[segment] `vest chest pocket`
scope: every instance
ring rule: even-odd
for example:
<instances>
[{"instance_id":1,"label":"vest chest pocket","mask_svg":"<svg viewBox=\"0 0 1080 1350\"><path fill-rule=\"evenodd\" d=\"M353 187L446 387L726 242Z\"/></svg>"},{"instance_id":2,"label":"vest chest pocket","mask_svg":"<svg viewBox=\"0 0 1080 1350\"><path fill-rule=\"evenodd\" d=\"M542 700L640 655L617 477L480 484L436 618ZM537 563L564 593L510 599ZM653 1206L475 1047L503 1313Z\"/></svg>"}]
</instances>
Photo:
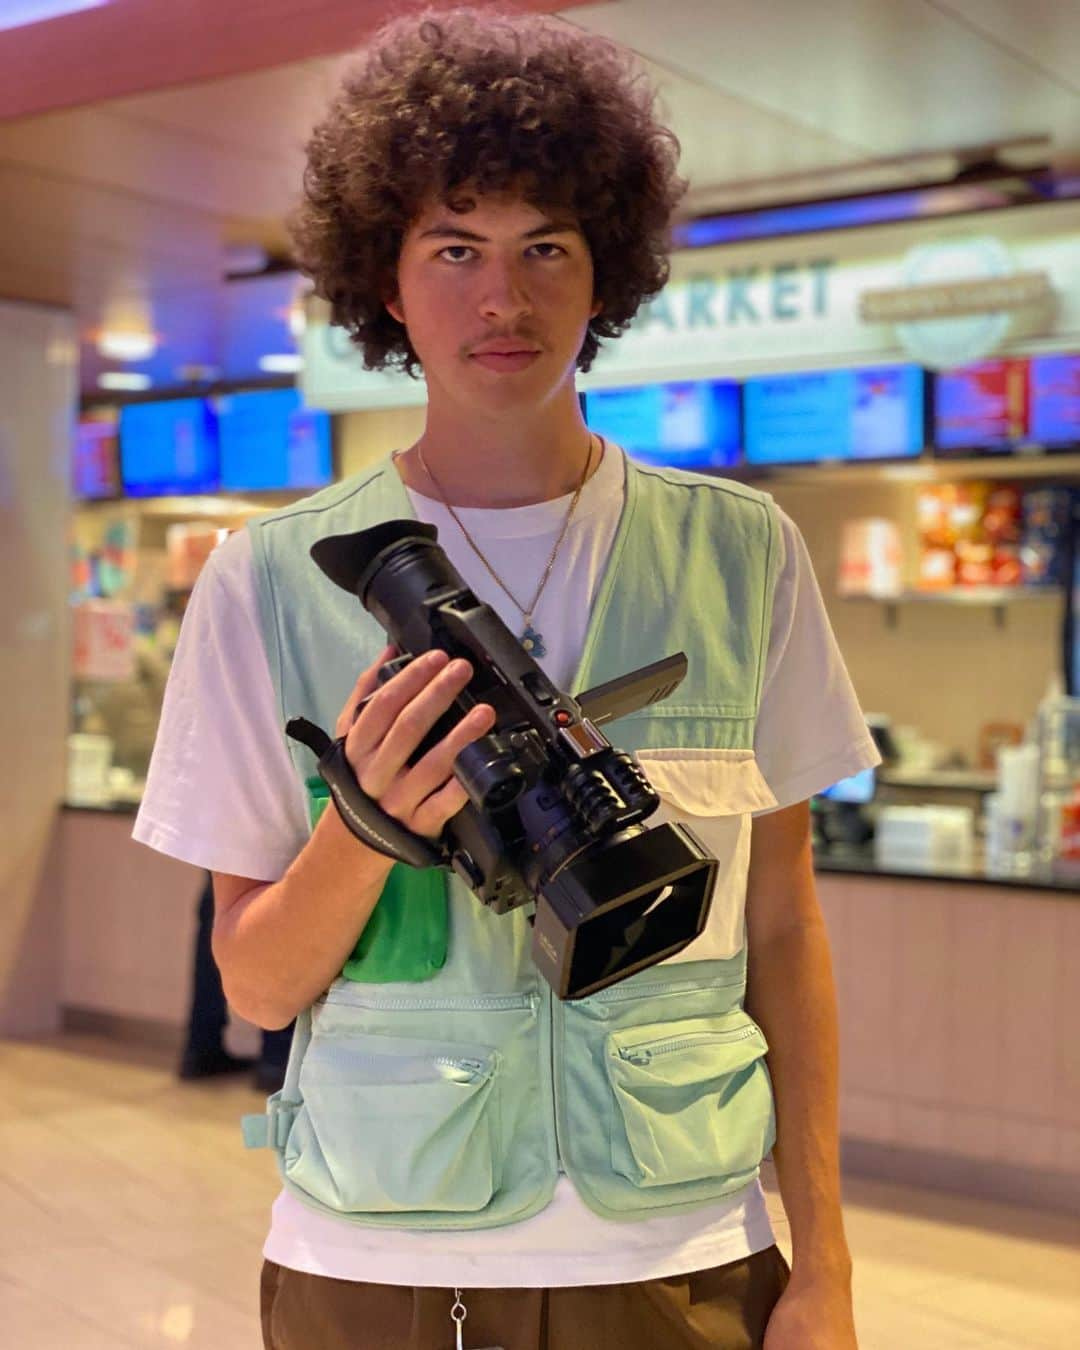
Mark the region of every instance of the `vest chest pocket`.
<instances>
[{"instance_id":1,"label":"vest chest pocket","mask_svg":"<svg viewBox=\"0 0 1080 1350\"><path fill-rule=\"evenodd\" d=\"M325 1206L340 1212L479 1211L489 1203L498 1184L496 1083L498 1056L494 1050L376 1036L324 1037L311 1041L299 1075L303 1104L290 1130L283 1161L288 1179Z\"/></svg>"},{"instance_id":2,"label":"vest chest pocket","mask_svg":"<svg viewBox=\"0 0 1080 1350\"><path fill-rule=\"evenodd\" d=\"M650 749L637 752L636 758L661 798L661 809L647 822L677 821L689 826L719 863L707 926L701 936L663 964L730 958L742 949L745 939L744 912L750 853L753 812L774 808L778 804L750 749Z\"/></svg>"},{"instance_id":3,"label":"vest chest pocket","mask_svg":"<svg viewBox=\"0 0 1080 1350\"><path fill-rule=\"evenodd\" d=\"M771 1086L764 1056L768 1047L762 1032L745 1012L737 1010L727 1014L631 1028L610 1033L605 1040L605 1066L618 1108L610 1146L613 1169L638 1187L648 1188L753 1172L772 1145L776 1133Z\"/></svg>"}]
</instances>

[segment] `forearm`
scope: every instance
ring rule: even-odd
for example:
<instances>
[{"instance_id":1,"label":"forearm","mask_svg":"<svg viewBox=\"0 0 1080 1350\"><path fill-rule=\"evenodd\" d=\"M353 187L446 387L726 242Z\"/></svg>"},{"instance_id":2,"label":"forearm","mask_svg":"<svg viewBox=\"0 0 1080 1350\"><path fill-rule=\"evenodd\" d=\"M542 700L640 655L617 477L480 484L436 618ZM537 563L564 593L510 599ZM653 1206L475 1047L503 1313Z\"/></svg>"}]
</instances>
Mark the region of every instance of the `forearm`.
<instances>
[{"instance_id":1,"label":"forearm","mask_svg":"<svg viewBox=\"0 0 1080 1350\"><path fill-rule=\"evenodd\" d=\"M783 1203L790 1224L794 1275L826 1273L844 1280L850 1280L850 1257L842 1224L838 1147L838 1032L836 1002L827 935L822 919L810 919L758 943L750 942L747 1009L764 1030L770 1048L767 1060L773 1082L778 1117L774 1160Z\"/></svg>"},{"instance_id":2,"label":"forearm","mask_svg":"<svg viewBox=\"0 0 1080 1350\"><path fill-rule=\"evenodd\" d=\"M393 862L365 847L343 826L335 808L327 808L310 839L280 880L248 891L215 918L212 946L229 1003L243 1016L268 1030L286 1026L299 1011L313 1002L337 977L374 909Z\"/></svg>"}]
</instances>

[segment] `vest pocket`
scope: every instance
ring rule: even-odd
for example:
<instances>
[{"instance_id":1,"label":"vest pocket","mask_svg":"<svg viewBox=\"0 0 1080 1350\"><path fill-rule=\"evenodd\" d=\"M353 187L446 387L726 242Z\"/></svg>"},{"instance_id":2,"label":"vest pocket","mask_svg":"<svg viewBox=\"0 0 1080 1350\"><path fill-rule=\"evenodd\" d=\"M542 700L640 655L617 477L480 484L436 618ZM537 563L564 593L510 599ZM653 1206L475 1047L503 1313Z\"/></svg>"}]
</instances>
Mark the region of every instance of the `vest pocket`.
<instances>
[{"instance_id":1,"label":"vest pocket","mask_svg":"<svg viewBox=\"0 0 1080 1350\"><path fill-rule=\"evenodd\" d=\"M496 1162L496 1053L489 1049L413 1041L405 1051L399 1039L325 1037L311 1042L301 1068L300 1087L303 1102L290 1131L284 1153L283 1168L289 1179L319 1202L338 1212L479 1211L489 1203L498 1183Z\"/></svg>"},{"instance_id":2,"label":"vest pocket","mask_svg":"<svg viewBox=\"0 0 1080 1350\"><path fill-rule=\"evenodd\" d=\"M768 1047L762 1032L747 1014L740 1011L614 1031L605 1038L605 1066L618 1109L610 1145L613 1169L638 1187L646 1188L724 1177L755 1170L773 1143L775 1132L772 1092L764 1056Z\"/></svg>"}]
</instances>

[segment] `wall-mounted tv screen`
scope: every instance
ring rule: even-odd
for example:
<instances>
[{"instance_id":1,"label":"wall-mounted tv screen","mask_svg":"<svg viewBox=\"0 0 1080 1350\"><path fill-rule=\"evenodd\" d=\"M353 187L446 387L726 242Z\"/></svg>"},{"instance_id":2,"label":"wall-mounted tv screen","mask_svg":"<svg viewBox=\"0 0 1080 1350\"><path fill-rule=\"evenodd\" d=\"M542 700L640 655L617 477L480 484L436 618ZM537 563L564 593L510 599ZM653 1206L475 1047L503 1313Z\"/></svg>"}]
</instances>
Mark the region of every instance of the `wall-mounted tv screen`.
<instances>
[{"instance_id":1,"label":"wall-mounted tv screen","mask_svg":"<svg viewBox=\"0 0 1080 1350\"><path fill-rule=\"evenodd\" d=\"M1002 358L939 373L935 378L933 443L937 454L946 455L1009 453L1028 439L1028 362L1023 358Z\"/></svg>"},{"instance_id":2,"label":"wall-mounted tv screen","mask_svg":"<svg viewBox=\"0 0 1080 1350\"><path fill-rule=\"evenodd\" d=\"M239 490L305 489L326 485L332 478L331 427L329 413L304 407L296 389L277 389L221 395L215 400L220 442L222 489Z\"/></svg>"},{"instance_id":3,"label":"wall-mounted tv screen","mask_svg":"<svg viewBox=\"0 0 1080 1350\"><path fill-rule=\"evenodd\" d=\"M586 417L590 429L620 445L631 457L651 463L691 469L728 467L741 462L740 387L733 381L692 381L590 391L586 395Z\"/></svg>"},{"instance_id":4,"label":"wall-mounted tv screen","mask_svg":"<svg viewBox=\"0 0 1080 1350\"><path fill-rule=\"evenodd\" d=\"M72 491L75 498L82 500L106 499L119 496L121 491L117 410L110 408L87 411L79 419L76 425L72 462Z\"/></svg>"},{"instance_id":5,"label":"wall-mounted tv screen","mask_svg":"<svg viewBox=\"0 0 1080 1350\"><path fill-rule=\"evenodd\" d=\"M875 460L918 457L924 442L924 372L915 365L893 366L805 372L751 378L744 384L744 434L747 463L760 465Z\"/></svg>"},{"instance_id":6,"label":"wall-mounted tv screen","mask_svg":"<svg viewBox=\"0 0 1080 1350\"><path fill-rule=\"evenodd\" d=\"M215 492L219 485L219 460L215 420L208 402L201 398L182 399L130 404L122 408L120 416L121 473L124 491L130 496L147 496Z\"/></svg>"},{"instance_id":7,"label":"wall-mounted tv screen","mask_svg":"<svg viewBox=\"0 0 1080 1350\"><path fill-rule=\"evenodd\" d=\"M866 804L873 800L876 790L876 770L872 767L863 770L830 786L817 795L823 798L847 804Z\"/></svg>"},{"instance_id":8,"label":"wall-mounted tv screen","mask_svg":"<svg viewBox=\"0 0 1080 1350\"><path fill-rule=\"evenodd\" d=\"M1080 447L1080 353L1057 353L1030 357L1028 365L1029 412L1030 416L1029 437L1031 441L1047 449L1054 450Z\"/></svg>"}]
</instances>

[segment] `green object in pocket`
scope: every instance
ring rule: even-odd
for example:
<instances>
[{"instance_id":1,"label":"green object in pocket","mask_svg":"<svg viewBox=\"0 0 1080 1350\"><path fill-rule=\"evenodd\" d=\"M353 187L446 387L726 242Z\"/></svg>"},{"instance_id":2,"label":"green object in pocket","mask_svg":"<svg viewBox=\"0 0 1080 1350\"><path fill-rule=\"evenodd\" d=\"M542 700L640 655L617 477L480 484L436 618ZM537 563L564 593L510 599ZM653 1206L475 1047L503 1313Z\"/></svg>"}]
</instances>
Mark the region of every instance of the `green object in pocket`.
<instances>
[{"instance_id":1,"label":"green object in pocket","mask_svg":"<svg viewBox=\"0 0 1080 1350\"><path fill-rule=\"evenodd\" d=\"M442 869L417 869L396 862L386 880L380 898L341 973L345 979L367 983L418 982L432 978L445 964L448 944L448 907L446 875ZM312 829L329 803L329 790L321 777L311 777L306 781Z\"/></svg>"}]
</instances>

